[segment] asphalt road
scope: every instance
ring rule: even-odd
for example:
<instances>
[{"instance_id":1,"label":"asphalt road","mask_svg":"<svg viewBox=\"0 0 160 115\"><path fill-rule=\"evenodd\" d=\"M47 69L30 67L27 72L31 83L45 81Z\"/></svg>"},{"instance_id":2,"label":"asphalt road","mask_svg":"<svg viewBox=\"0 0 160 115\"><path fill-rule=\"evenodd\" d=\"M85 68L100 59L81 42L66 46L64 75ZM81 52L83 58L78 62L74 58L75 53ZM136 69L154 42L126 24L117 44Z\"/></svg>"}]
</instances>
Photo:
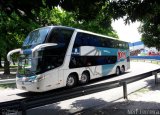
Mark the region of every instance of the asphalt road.
<instances>
[{"instance_id":1,"label":"asphalt road","mask_svg":"<svg viewBox=\"0 0 160 115\"><path fill-rule=\"evenodd\" d=\"M80 97L71 99L56 103L28 110L27 113L30 115L35 115L35 113L41 115L48 114L46 115L61 114L70 114L70 113L74 114L78 113L77 114L82 111L89 110L91 109L92 110L96 107L102 106L104 105L111 104L115 101L123 97L123 89L122 87L118 87L113 89L100 92L92 94L85 96ZM143 73L156 69L158 69L160 66L153 64L149 63L137 62L131 62L131 68L126 74L116 77L115 76L101 80L98 80L98 82L91 82L93 83L88 85L90 85L103 82L108 82L116 80L118 80L126 78ZM0 93L0 102L1 102L18 99L23 98L25 98L25 96L18 95L22 93L26 93L28 92L16 89L12 90L13 89L9 89L7 90L3 90L3 93ZM135 82L128 85L128 93L134 92L135 91L148 85L153 85L154 81L154 76Z\"/></svg>"},{"instance_id":2,"label":"asphalt road","mask_svg":"<svg viewBox=\"0 0 160 115\"><path fill-rule=\"evenodd\" d=\"M61 115L62 114L77 114L77 115L81 114L79 113L88 115L91 110L92 112L95 108L103 106L111 105L116 101L122 98L123 98L123 89L122 87L118 87L118 88L111 89L109 90L96 93L85 96L80 97L52 104L41 107L35 108L27 111L28 114L30 115L34 115L35 113L41 115L45 114L50 115L57 114ZM125 74L118 77L113 77L106 80L99 81L98 83L102 82L108 82L116 80L118 80L130 77L134 75L139 75L137 74L143 73L156 69L158 69L160 66L158 65L148 63L138 62L132 62L131 65L131 69ZM150 77L145 79L132 83L127 86L128 94L129 94L140 89L149 85L154 85L154 76L152 76ZM92 84L96 84L96 81L95 83ZM84 112L87 111L87 113Z\"/></svg>"}]
</instances>

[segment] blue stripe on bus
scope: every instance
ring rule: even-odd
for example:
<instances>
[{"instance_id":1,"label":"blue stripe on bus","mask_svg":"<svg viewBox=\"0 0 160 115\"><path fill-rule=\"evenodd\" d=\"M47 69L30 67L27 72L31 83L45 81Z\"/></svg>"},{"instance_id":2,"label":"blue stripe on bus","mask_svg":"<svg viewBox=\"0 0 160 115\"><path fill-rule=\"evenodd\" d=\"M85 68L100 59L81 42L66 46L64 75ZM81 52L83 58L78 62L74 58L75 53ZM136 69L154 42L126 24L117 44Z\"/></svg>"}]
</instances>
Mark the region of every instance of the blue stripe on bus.
<instances>
[{"instance_id":1,"label":"blue stripe on bus","mask_svg":"<svg viewBox=\"0 0 160 115\"><path fill-rule=\"evenodd\" d=\"M106 48L104 48L96 47L97 50L101 52L101 56L111 56L116 55L118 59L118 51L123 52L127 53L126 54L126 59L129 55L129 51L128 50L120 49ZM112 64L102 65L102 76L106 76L112 71L115 66L116 64L117 66L117 63L125 61L125 59L122 59L118 60L117 58L117 62L114 64Z\"/></svg>"}]
</instances>

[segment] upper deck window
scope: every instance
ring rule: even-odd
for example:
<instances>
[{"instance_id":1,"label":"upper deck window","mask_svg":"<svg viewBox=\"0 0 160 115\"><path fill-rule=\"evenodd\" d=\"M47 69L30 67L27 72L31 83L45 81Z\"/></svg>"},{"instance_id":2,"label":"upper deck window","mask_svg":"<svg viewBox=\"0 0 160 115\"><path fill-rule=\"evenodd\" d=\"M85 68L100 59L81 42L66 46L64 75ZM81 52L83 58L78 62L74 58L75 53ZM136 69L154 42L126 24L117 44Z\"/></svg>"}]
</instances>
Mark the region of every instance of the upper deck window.
<instances>
[{"instance_id":1,"label":"upper deck window","mask_svg":"<svg viewBox=\"0 0 160 115\"><path fill-rule=\"evenodd\" d=\"M48 43L55 43L59 45L61 45L65 47L67 47L71 39L73 32L73 30L62 28L53 28L53 29L48 40Z\"/></svg>"}]
</instances>

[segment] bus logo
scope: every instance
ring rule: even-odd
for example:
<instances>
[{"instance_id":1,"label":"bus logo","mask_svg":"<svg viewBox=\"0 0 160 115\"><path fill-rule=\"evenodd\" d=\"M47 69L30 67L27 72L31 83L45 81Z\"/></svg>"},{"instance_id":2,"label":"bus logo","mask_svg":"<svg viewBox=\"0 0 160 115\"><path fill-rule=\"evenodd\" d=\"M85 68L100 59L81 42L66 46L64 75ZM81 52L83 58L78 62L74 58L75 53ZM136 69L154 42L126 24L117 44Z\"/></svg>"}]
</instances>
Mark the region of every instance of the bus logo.
<instances>
[{"instance_id":1,"label":"bus logo","mask_svg":"<svg viewBox=\"0 0 160 115\"><path fill-rule=\"evenodd\" d=\"M126 57L126 52L120 51L118 51L118 61L120 61L120 59L125 59Z\"/></svg>"},{"instance_id":2,"label":"bus logo","mask_svg":"<svg viewBox=\"0 0 160 115\"><path fill-rule=\"evenodd\" d=\"M80 55L80 49L79 48L75 48L74 50L73 48L72 54L76 55Z\"/></svg>"}]
</instances>

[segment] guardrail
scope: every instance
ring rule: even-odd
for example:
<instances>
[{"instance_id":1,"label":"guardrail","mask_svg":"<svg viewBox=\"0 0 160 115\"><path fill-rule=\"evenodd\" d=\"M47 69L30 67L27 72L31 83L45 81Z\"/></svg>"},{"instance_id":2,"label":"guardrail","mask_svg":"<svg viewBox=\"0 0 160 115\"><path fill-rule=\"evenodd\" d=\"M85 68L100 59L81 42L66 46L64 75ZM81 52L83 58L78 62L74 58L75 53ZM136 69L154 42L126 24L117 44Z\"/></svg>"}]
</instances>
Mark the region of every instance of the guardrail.
<instances>
[{"instance_id":1,"label":"guardrail","mask_svg":"<svg viewBox=\"0 0 160 115\"><path fill-rule=\"evenodd\" d=\"M130 58L135 59L151 59L152 61L152 59L156 60L160 60L160 55L156 55L152 56L151 55L149 56L130 56Z\"/></svg>"},{"instance_id":2,"label":"guardrail","mask_svg":"<svg viewBox=\"0 0 160 115\"><path fill-rule=\"evenodd\" d=\"M8 79L0 80L0 85L3 84L7 84L16 83L16 79L15 78L13 79Z\"/></svg>"},{"instance_id":3,"label":"guardrail","mask_svg":"<svg viewBox=\"0 0 160 115\"><path fill-rule=\"evenodd\" d=\"M144 59L138 58L140 59L131 58L131 61L138 62L146 62L160 65L160 60L152 59Z\"/></svg>"},{"instance_id":4,"label":"guardrail","mask_svg":"<svg viewBox=\"0 0 160 115\"><path fill-rule=\"evenodd\" d=\"M118 80L110 82L103 83L91 85L82 86L70 89L67 89L63 91L53 93L49 93L38 96L30 97L23 99L15 100L7 102L0 103L0 110L17 110L22 111L22 115L26 115L26 110L37 107L53 103L69 99L94 93L110 89L118 87L123 86L123 89L124 99L127 99L127 84L143 79L149 77L153 75L155 76L155 81L156 85L158 83L158 79L157 74L158 73L160 72L160 69L155 69L157 70L147 72L145 73L130 77L131 78L121 79L123 80Z\"/></svg>"}]
</instances>

